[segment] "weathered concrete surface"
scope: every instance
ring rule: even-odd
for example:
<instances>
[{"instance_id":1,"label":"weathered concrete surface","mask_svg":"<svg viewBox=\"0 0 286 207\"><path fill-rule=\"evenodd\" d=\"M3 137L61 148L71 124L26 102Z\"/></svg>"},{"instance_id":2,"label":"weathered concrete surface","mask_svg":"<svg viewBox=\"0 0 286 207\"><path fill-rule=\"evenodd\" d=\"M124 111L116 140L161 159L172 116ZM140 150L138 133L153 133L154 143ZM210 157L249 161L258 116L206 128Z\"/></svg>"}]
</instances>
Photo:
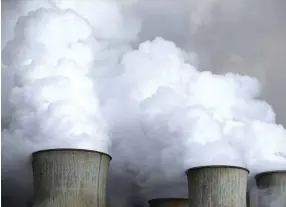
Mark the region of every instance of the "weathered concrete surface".
<instances>
[{"instance_id":1,"label":"weathered concrete surface","mask_svg":"<svg viewBox=\"0 0 286 207\"><path fill-rule=\"evenodd\" d=\"M72 149L56 149L52 150L47 150L35 152L33 156L34 195L34 207L106 207L106 185L109 166L111 158L109 155L95 151Z\"/></svg>"},{"instance_id":2,"label":"weathered concrete surface","mask_svg":"<svg viewBox=\"0 0 286 207\"><path fill-rule=\"evenodd\" d=\"M266 172L258 174L255 178L257 183L258 191L258 205L256 206L263 207L286 207L286 170L284 171L278 171Z\"/></svg>"},{"instance_id":3,"label":"weathered concrete surface","mask_svg":"<svg viewBox=\"0 0 286 207\"><path fill-rule=\"evenodd\" d=\"M201 207L246 207L246 194L247 184L248 170L243 168L230 166L207 166L205 167L200 167L189 169L187 172L189 192L190 206Z\"/></svg>"}]
</instances>

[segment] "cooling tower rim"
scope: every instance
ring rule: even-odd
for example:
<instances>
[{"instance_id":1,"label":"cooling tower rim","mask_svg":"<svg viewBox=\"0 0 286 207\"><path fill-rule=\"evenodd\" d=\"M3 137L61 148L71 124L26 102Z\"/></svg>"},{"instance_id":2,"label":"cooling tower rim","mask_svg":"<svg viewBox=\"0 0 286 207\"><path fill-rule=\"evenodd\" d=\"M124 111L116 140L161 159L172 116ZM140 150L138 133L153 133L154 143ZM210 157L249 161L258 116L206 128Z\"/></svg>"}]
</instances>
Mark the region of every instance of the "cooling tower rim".
<instances>
[{"instance_id":1,"label":"cooling tower rim","mask_svg":"<svg viewBox=\"0 0 286 207\"><path fill-rule=\"evenodd\" d=\"M239 169L249 172L247 173L251 172L246 168L240 166L228 165L208 165L204 166L201 166L190 168L184 172L187 174L188 174L188 172L193 171L200 170L198 169L211 168L230 168Z\"/></svg>"},{"instance_id":2,"label":"cooling tower rim","mask_svg":"<svg viewBox=\"0 0 286 207\"><path fill-rule=\"evenodd\" d=\"M108 154L103 152L92 150L85 149L71 148L55 148L51 149L47 149L36 151L32 153L32 156L37 156L35 155L47 152L60 151L77 151L86 152L97 153L103 155L104 155L110 158L111 161L112 159L112 157Z\"/></svg>"},{"instance_id":3,"label":"cooling tower rim","mask_svg":"<svg viewBox=\"0 0 286 207\"><path fill-rule=\"evenodd\" d=\"M255 180L258 180L262 177L266 175L270 175L284 173L286 174L286 170L275 170L271 171L267 171L259 173L255 175Z\"/></svg>"},{"instance_id":4,"label":"cooling tower rim","mask_svg":"<svg viewBox=\"0 0 286 207\"><path fill-rule=\"evenodd\" d=\"M167 198L155 198L148 201L149 205L151 202L158 201L188 201L189 199L188 198L184 198L174 197L175 198L169 197L165 197Z\"/></svg>"}]
</instances>

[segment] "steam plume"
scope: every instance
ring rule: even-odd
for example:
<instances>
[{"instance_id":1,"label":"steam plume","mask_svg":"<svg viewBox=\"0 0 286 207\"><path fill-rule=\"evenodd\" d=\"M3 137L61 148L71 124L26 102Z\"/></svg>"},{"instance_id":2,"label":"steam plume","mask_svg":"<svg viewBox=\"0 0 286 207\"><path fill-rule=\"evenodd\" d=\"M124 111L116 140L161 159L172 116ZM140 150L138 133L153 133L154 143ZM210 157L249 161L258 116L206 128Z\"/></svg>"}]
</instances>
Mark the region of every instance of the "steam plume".
<instances>
[{"instance_id":1,"label":"steam plume","mask_svg":"<svg viewBox=\"0 0 286 207\"><path fill-rule=\"evenodd\" d=\"M114 115L118 118L117 122L122 127L123 120L130 120L125 126L125 133L113 133L117 140L125 140L118 143L116 158L124 156L126 164L134 171L138 173L137 180L145 190L154 187L156 182L158 186L162 185L162 190L167 180L174 179L180 182L184 169L200 165L223 164L246 166L254 172L271 168L283 168L285 161L285 137L285 131L283 127L275 124L275 115L271 107L265 102L258 99L260 89L257 79L233 74L215 75L210 72L200 72L190 65L186 64L180 49L170 42L158 38L153 41L142 43L137 50L124 54L121 63L125 69L125 73L118 77L116 87L120 94L127 93L122 100L118 99L111 105L120 107L121 111L129 110L129 113ZM152 191L152 197L163 196L162 191L158 190L158 195ZM276 134L269 139L268 131ZM273 139L282 144L280 146L274 144ZM266 149L262 147L266 143L270 147ZM160 154L154 154L159 150ZM125 150L129 146L129 150Z\"/></svg>"},{"instance_id":2,"label":"steam plume","mask_svg":"<svg viewBox=\"0 0 286 207\"><path fill-rule=\"evenodd\" d=\"M119 43L133 38L132 34L138 30L127 29L128 35L125 31L124 17L120 12L120 7L113 1L100 1L90 6L87 1L83 2L84 7L80 7L78 12L71 7L75 2L69 1L69 5L61 5L65 2L57 2L59 6L48 1L44 3L32 1L29 9L24 8L21 14L27 14L17 19L15 26L15 32L10 40L4 37L5 46L2 52L2 67L8 80L5 91L9 101L9 110L4 117L10 117L8 128L2 131L3 165L2 165L4 181L12 180L20 186L22 192L14 192L10 190L4 196L8 197L12 195L26 198L31 195L31 173L29 156L34 151L49 148L80 148L96 150L109 153L110 140L107 131L107 127L100 111L100 105L93 81L89 77L91 70L95 70L94 62L96 55L103 51L112 44L120 45ZM100 19L111 24L105 25L100 22L93 21L91 26L89 22L90 19ZM23 205L24 200L18 199L19 203L14 205ZM93 12L94 7L104 12ZM25 178L17 176L20 171ZM101 31L94 34L94 30ZM115 37L117 33L122 34Z\"/></svg>"},{"instance_id":3,"label":"steam plume","mask_svg":"<svg viewBox=\"0 0 286 207\"><path fill-rule=\"evenodd\" d=\"M138 22L113 1L63 1L45 1L46 10L39 3L33 11L18 19L13 38L5 46L2 57L8 77L12 77L7 89L12 110L6 117L12 117L8 130L3 131L3 163L4 179L13 179L19 185L27 187L31 184L29 179L15 179L20 172L27 173L26 177L30 176L27 169L29 155L32 151L52 147L70 147L85 148L108 151L111 138L112 144L110 151L114 159L111 168L111 179L110 187L113 198L121 198L123 206L132 205L132 197L138 194L147 200L157 197L184 197L187 193L184 171L188 168L200 165L219 164L227 164L244 166L255 172L282 168L286 163L286 136L284 126L275 124L275 114L270 105L260 99L261 86L256 78L230 73L219 75L208 71L198 70L190 59L186 57L186 52L176 46L173 42L160 38L144 42L132 48L131 43L136 40L139 27ZM127 181L121 185L126 186L125 191L119 193L114 189L118 184L117 179ZM205 12L213 6L207 6Z\"/></svg>"}]
</instances>

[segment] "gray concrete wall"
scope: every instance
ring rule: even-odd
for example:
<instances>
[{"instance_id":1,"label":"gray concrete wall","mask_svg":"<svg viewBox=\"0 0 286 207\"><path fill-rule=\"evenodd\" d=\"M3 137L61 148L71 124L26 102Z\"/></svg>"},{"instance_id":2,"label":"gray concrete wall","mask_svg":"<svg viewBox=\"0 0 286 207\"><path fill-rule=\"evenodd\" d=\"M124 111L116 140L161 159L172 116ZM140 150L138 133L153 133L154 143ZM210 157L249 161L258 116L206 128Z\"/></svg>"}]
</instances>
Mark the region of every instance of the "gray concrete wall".
<instances>
[{"instance_id":1,"label":"gray concrete wall","mask_svg":"<svg viewBox=\"0 0 286 207\"><path fill-rule=\"evenodd\" d=\"M256 179L257 184L258 204L257 206L262 207L286 207L286 171L274 171L272 172L267 172L259 174L255 177Z\"/></svg>"},{"instance_id":2,"label":"gray concrete wall","mask_svg":"<svg viewBox=\"0 0 286 207\"><path fill-rule=\"evenodd\" d=\"M93 151L84 150L62 149L52 150L40 151L33 154L33 163L34 189L34 207L106 207L106 185L110 159L112 158L109 155Z\"/></svg>"},{"instance_id":3,"label":"gray concrete wall","mask_svg":"<svg viewBox=\"0 0 286 207\"><path fill-rule=\"evenodd\" d=\"M201 207L246 207L246 198L247 180L248 172L246 169L228 166L209 166L207 167L201 167L189 169L187 172L189 192L190 206Z\"/></svg>"}]
</instances>

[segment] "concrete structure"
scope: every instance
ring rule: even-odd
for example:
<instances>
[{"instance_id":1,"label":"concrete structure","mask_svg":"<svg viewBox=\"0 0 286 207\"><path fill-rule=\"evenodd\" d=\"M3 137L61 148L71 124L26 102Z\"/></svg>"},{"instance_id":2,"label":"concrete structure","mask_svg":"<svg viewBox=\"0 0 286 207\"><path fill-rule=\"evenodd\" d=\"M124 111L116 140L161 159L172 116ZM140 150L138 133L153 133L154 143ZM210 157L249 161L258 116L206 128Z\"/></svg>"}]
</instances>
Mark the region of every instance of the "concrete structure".
<instances>
[{"instance_id":1,"label":"concrete structure","mask_svg":"<svg viewBox=\"0 0 286 207\"><path fill-rule=\"evenodd\" d=\"M286 207L286 170L284 171L274 171L261 173L255 176L256 181L258 190L258 205L256 206L263 207L271 207L273 206Z\"/></svg>"},{"instance_id":2,"label":"concrete structure","mask_svg":"<svg viewBox=\"0 0 286 207\"><path fill-rule=\"evenodd\" d=\"M188 200L190 199L184 198L161 198L159 199L153 199L148 201L150 207L189 207L188 204Z\"/></svg>"},{"instance_id":3,"label":"concrete structure","mask_svg":"<svg viewBox=\"0 0 286 207\"><path fill-rule=\"evenodd\" d=\"M188 179L189 196L190 202L190 206L201 207L246 207L246 201L247 179L249 171L244 168L232 166L206 166L202 167L192 168L186 171Z\"/></svg>"},{"instance_id":4,"label":"concrete structure","mask_svg":"<svg viewBox=\"0 0 286 207\"><path fill-rule=\"evenodd\" d=\"M111 158L109 155L99 152L87 150L73 149L53 149L49 150L44 150L33 153L33 161L34 195L33 206L38 207L106 207L106 185L109 166Z\"/></svg>"}]
</instances>

